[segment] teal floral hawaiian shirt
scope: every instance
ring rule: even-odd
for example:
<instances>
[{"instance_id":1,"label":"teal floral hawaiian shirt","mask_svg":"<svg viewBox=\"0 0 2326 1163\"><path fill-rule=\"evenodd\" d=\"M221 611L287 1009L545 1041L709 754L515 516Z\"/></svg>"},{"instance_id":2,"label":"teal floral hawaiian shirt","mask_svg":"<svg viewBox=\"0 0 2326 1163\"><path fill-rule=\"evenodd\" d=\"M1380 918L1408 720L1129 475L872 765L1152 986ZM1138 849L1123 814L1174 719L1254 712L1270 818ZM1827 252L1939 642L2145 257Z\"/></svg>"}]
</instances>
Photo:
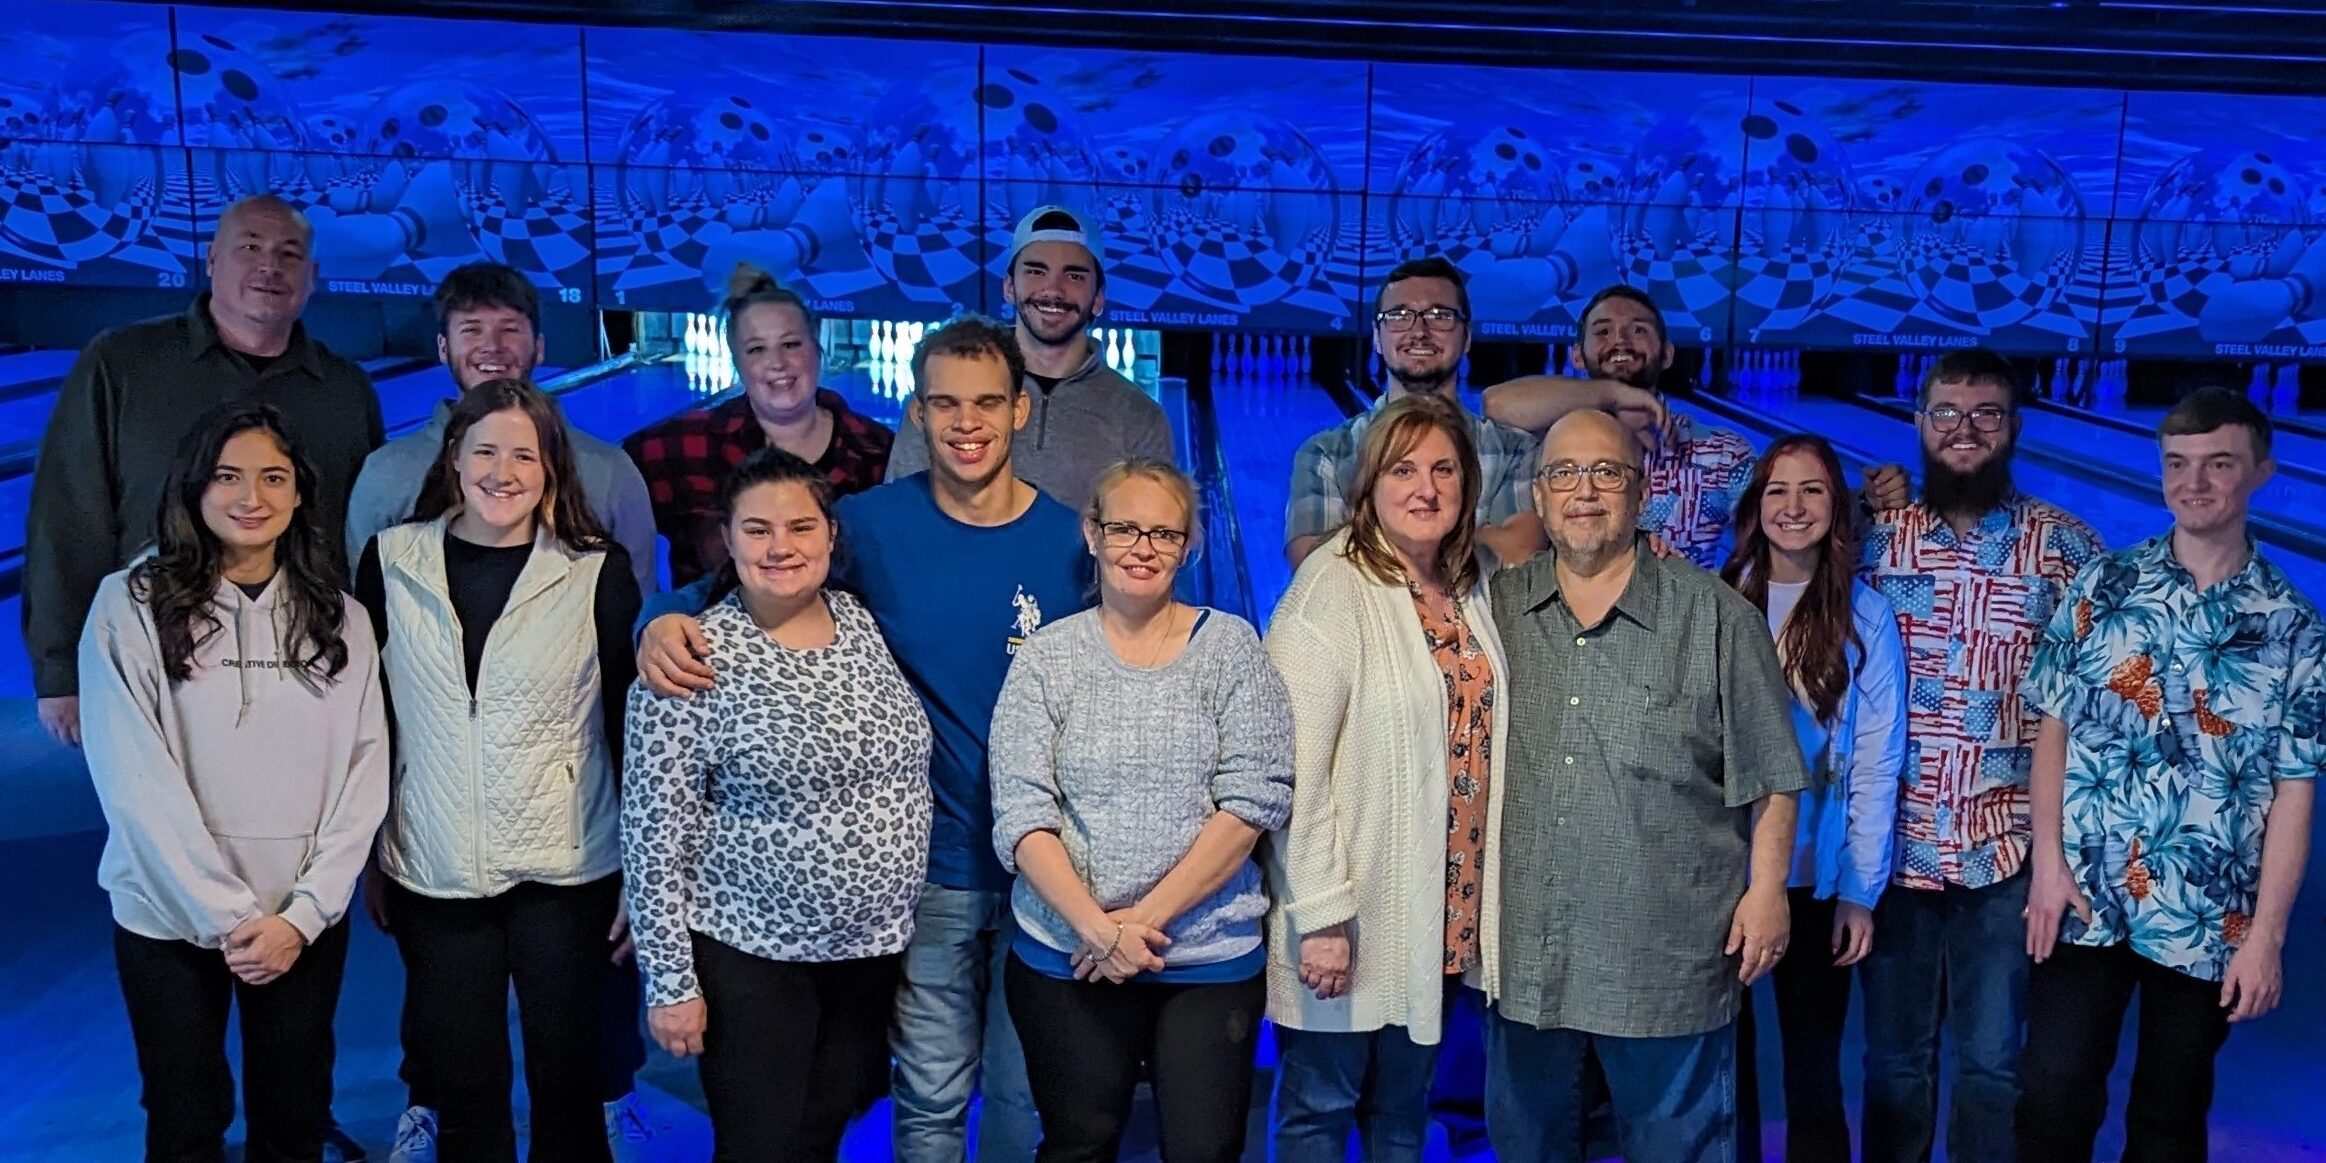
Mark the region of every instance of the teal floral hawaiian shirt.
<instances>
[{"instance_id":1,"label":"teal floral hawaiian shirt","mask_svg":"<svg viewBox=\"0 0 2326 1163\"><path fill-rule=\"evenodd\" d=\"M2050 620L2025 684L2024 698L2069 729L2063 817L2066 860L2095 912L2089 926L2070 913L2060 939L2088 947L2125 943L2153 962L2204 980L2219 981L2250 926L2258 885L2263 829L2278 779L2312 779L2326 763L2326 634L2314 606L2258 551L2234 577L2201 591L2172 554L2169 533L2097 559L2079 574Z\"/></svg>"}]
</instances>

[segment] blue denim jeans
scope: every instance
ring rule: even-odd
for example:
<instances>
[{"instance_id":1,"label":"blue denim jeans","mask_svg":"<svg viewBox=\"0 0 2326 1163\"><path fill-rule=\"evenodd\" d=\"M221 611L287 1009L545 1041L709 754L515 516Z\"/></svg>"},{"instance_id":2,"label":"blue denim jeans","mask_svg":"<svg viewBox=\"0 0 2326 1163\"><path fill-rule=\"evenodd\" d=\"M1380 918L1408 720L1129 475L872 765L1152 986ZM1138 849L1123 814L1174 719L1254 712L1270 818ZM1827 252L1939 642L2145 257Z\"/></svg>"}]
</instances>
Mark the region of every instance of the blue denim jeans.
<instances>
[{"instance_id":1,"label":"blue denim jeans","mask_svg":"<svg viewBox=\"0 0 2326 1163\"><path fill-rule=\"evenodd\" d=\"M1276 1163L1347 1163L1350 1132L1357 1131L1364 1163L1420 1163L1427 1135L1429 1090L1440 1047L1416 1045L1400 1025L1362 1033L1301 1031L1279 1026L1275 1030L1278 1051L1273 1138Z\"/></svg>"},{"instance_id":2,"label":"blue denim jeans","mask_svg":"<svg viewBox=\"0 0 2326 1163\"><path fill-rule=\"evenodd\" d=\"M2019 1095L2017 1068L2023 1039L2025 1000L2030 964L2025 954L2026 873L1981 890L1951 886L1935 891L1889 887L1877 905L1874 948L1861 966L1866 1042L1863 1159L1868 1163L1928 1163L1936 1140L1940 1034L1952 1036L1954 1062L1946 1152L1949 1163L2009 1163L2015 1158L2014 1111Z\"/></svg>"},{"instance_id":3,"label":"blue denim jeans","mask_svg":"<svg viewBox=\"0 0 2326 1163\"><path fill-rule=\"evenodd\" d=\"M892 1089L894 1154L899 1163L955 1163L968 1158L971 1096L982 1090L977 1159L982 1163L1024 1163L1033 1157L1038 1128L1020 1044L1004 998L1003 972L1016 928L1007 893L954 889L925 884L915 915L915 934L906 952L889 1042L895 1066Z\"/></svg>"},{"instance_id":4,"label":"blue denim jeans","mask_svg":"<svg viewBox=\"0 0 2326 1163\"><path fill-rule=\"evenodd\" d=\"M1623 1156L1630 1163L1734 1163L1736 1126L1733 1024L1702 1034L1657 1038L1605 1037L1568 1029L1543 1029L1503 1018L1496 1010L1487 1011L1487 1126L1497 1159L1505 1163L1582 1163L1586 1158L1586 1121L1594 1101L1586 1086L1587 1061L1596 1055L1611 1094Z\"/></svg>"}]
</instances>

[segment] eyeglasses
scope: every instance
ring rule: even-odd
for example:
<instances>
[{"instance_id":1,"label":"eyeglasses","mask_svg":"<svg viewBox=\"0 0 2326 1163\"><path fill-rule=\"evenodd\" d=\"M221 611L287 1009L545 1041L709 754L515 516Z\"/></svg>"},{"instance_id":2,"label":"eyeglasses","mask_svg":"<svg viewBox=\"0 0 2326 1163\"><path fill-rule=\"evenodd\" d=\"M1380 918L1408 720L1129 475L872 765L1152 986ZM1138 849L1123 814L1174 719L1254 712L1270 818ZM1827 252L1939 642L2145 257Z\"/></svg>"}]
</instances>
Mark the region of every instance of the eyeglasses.
<instances>
[{"instance_id":1,"label":"eyeglasses","mask_svg":"<svg viewBox=\"0 0 2326 1163\"><path fill-rule=\"evenodd\" d=\"M1596 489L1603 491L1614 491L1625 487L1637 470L1628 465L1611 461L1600 461L1584 467L1573 462L1562 461L1541 470L1536 476L1553 492L1575 491L1587 475Z\"/></svg>"},{"instance_id":2,"label":"eyeglasses","mask_svg":"<svg viewBox=\"0 0 2326 1163\"><path fill-rule=\"evenodd\" d=\"M1987 432L1999 431L2010 414L2009 410L1994 406L1981 406L1966 412L1952 405L1939 405L1919 412L1936 431L1943 433L1955 431L1967 416L1975 430Z\"/></svg>"},{"instance_id":3,"label":"eyeglasses","mask_svg":"<svg viewBox=\"0 0 2326 1163\"><path fill-rule=\"evenodd\" d=\"M1404 307L1390 308L1377 312L1376 321L1390 332L1407 332L1413 330L1417 320L1426 324L1429 330L1439 332L1451 331L1466 318L1464 313L1451 307L1433 306L1419 311Z\"/></svg>"},{"instance_id":4,"label":"eyeglasses","mask_svg":"<svg viewBox=\"0 0 2326 1163\"><path fill-rule=\"evenodd\" d=\"M1131 522L1106 522L1099 525L1104 545L1116 549L1130 549L1143 539L1147 540L1158 554L1175 555L1184 552L1189 536L1186 531L1167 527L1145 528Z\"/></svg>"}]
</instances>

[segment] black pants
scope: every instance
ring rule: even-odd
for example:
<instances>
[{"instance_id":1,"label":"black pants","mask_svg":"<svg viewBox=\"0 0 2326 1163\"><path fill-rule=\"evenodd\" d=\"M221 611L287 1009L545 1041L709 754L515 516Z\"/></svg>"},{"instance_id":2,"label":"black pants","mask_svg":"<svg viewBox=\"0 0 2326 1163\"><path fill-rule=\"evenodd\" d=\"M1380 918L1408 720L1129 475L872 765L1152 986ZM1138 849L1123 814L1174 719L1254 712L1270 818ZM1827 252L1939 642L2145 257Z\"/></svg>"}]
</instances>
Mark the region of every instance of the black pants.
<instances>
[{"instance_id":1,"label":"black pants","mask_svg":"<svg viewBox=\"0 0 2326 1163\"><path fill-rule=\"evenodd\" d=\"M2229 1036L2228 1011L2219 1005L2220 986L2150 962L2125 945L2091 948L2059 944L2047 960L2031 968L2027 999L2028 1029L2020 1067L2021 1092L2015 1125L2022 1163L2088 1162L2107 1112L2109 1076L2118 1050L2123 1018L2137 990L2140 1006L2135 1065L2128 1098L2125 1163L2157 1163L2208 1158L2207 1120L2214 1093L2216 1054Z\"/></svg>"},{"instance_id":2,"label":"black pants","mask_svg":"<svg viewBox=\"0 0 2326 1163\"><path fill-rule=\"evenodd\" d=\"M620 894L618 875L574 887L523 883L493 898L433 899L390 885L390 922L407 971L402 1033L404 1051L415 1072L435 1089L440 1163L511 1163L516 1157L511 1098L514 1070L507 1029L507 1000L512 983L516 993L531 1114L530 1158L547 1163L608 1163L610 1156L599 1095L608 1054L603 1016L604 985L611 949L607 939Z\"/></svg>"},{"instance_id":3,"label":"black pants","mask_svg":"<svg viewBox=\"0 0 2326 1163\"><path fill-rule=\"evenodd\" d=\"M1036 1163L1098 1163L1115 1160L1143 1065L1149 1074L1158 1108L1161 1158L1167 1163L1232 1163L1242 1157L1250 1108L1257 1034L1265 1006L1265 978L1214 984L1091 983L1043 976L1012 955L1005 970L1005 990L1023 1049L1031 1092L1042 1128Z\"/></svg>"},{"instance_id":4,"label":"black pants","mask_svg":"<svg viewBox=\"0 0 2326 1163\"><path fill-rule=\"evenodd\" d=\"M141 1104L147 1112L146 1159L151 1163L224 1163L226 1133L235 1115L234 1079L226 1056L229 1010L239 1005L248 1163L308 1163L320 1160L331 1098L335 1048L333 1024L347 953L347 923L343 921L320 934L283 976L264 986L246 986L228 969L222 952L185 942L147 938L115 926L114 951L141 1077Z\"/></svg>"},{"instance_id":5,"label":"black pants","mask_svg":"<svg viewBox=\"0 0 2326 1163\"><path fill-rule=\"evenodd\" d=\"M705 1003L706 1030L699 1074L714 1134L716 1163L783 1163L834 1160L850 1120L879 1096L889 1060L889 1024L902 969L902 954L826 963L780 962L754 956L695 932L691 943Z\"/></svg>"},{"instance_id":6,"label":"black pants","mask_svg":"<svg viewBox=\"0 0 2326 1163\"><path fill-rule=\"evenodd\" d=\"M635 955L620 964L608 964L601 1011L606 1050L602 1057L598 1095L602 1103L611 1103L630 1095L636 1088L636 1075L646 1061L645 1037L642 1026L642 983ZM407 1053L400 1064L397 1077L407 1085L407 1105L435 1109L440 1105L435 1088L422 1076Z\"/></svg>"},{"instance_id":7,"label":"black pants","mask_svg":"<svg viewBox=\"0 0 2326 1163\"><path fill-rule=\"evenodd\" d=\"M1781 1046L1787 1163L1850 1163L1852 1151L1841 1076L1840 1055L1851 990L1851 970L1835 966L1830 940L1837 902L1815 899L1813 888L1788 889L1791 935L1786 954L1771 972ZM1762 1157L1760 1142L1761 1118L1755 1047L1757 1036L1752 994L1748 990L1739 1016L1738 1077L1738 1163L1757 1163Z\"/></svg>"}]
</instances>

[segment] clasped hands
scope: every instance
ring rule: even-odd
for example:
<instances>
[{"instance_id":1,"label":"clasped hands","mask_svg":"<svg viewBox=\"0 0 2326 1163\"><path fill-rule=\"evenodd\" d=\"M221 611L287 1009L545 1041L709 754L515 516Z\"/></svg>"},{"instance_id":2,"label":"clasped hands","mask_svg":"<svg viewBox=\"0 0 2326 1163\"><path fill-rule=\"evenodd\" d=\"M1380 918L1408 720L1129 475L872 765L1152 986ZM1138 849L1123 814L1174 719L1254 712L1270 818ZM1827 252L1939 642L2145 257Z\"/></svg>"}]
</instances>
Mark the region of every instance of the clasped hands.
<instances>
[{"instance_id":1,"label":"clasped hands","mask_svg":"<svg viewBox=\"0 0 2326 1163\"><path fill-rule=\"evenodd\" d=\"M1135 906L1107 913L1080 930L1082 945L1071 957L1075 980L1123 983L1143 972L1158 972L1165 967L1163 951L1173 943L1156 920Z\"/></svg>"},{"instance_id":2,"label":"clasped hands","mask_svg":"<svg viewBox=\"0 0 2326 1163\"><path fill-rule=\"evenodd\" d=\"M290 970L307 944L306 939L296 927L278 915L264 915L243 921L229 933L221 949L229 970L247 985L261 986L271 983Z\"/></svg>"}]
</instances>

